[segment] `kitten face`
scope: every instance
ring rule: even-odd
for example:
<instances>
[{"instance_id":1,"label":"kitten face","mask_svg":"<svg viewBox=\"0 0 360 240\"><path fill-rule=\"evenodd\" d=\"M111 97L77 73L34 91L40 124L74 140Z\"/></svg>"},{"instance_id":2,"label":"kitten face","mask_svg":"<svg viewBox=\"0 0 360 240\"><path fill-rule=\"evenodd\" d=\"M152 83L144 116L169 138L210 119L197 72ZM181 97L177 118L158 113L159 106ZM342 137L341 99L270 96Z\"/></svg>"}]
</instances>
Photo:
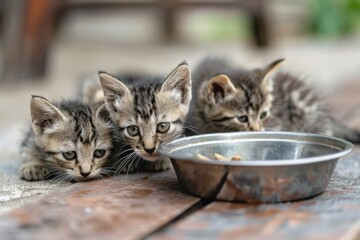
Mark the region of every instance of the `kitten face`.
<instances>
[{"instance_id":1,"label":"kitten face","mask_svg":"<svg viewBox=\"0 0 360 240\"><path fill-rule=\"evenodd\" d=\"M160 159L157 150L160 144L166 143L179 137L183 134L183 124L188 111L191 98L191 80L189 67L185 64L181 64L172 72L168 76L163 83L157 83L143 82L137 85L125 85L122 81L106 73L100 73L99 76L104 93L106 106L114 123L120 127L122 136L126 143L130 145L139 156L148 161L154 161Z\"/></svg>"},{"instance_id":2,"label":"kitten face","mask_svg":"<svg viewBox=\"0 0 360 240\"><path fill-rule=\"evenodd\" d=\"M112 128L106 116L107 112L104 105L96 109L92 109L86 105L80 103L74 102L63 103L57 107L44 98L38 97L34 97L31 101L31 113L36 145L41 149L44 155L43 159L50 169L65 175L68 180L78 181L90 179L99 176L102 171L102 167L106 164L112 148Z\"/></svg>"},{"instance_id":3,"label":"kitten face","mask_svg":"<svg viewBox=\"0 0 360 240\"><path fill-rule=\"evenodd\" d=\"M202 84L198 97L198 107L202 113L201 115L205 118L207 124L206 129L207 132L249 131L260 131L264 130L263 123L270 115L273 98L272 93L272 85L271 74L279 65L283 60L276 61L261 70L257 69L246 74L240 75L234 74L231 80L229 76L222 74L215 76Z\"/></svg>"}]
</instances>

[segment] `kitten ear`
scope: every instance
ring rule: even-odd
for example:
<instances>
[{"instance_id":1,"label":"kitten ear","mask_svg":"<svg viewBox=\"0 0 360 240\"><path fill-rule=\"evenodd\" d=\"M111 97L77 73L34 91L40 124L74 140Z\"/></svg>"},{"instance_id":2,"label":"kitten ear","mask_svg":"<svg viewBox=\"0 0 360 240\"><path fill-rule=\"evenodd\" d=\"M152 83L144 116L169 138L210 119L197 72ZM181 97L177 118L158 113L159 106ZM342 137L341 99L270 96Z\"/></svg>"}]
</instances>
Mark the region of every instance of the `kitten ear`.
<instances>
[{"instance_id":1,"label":"kitten ear","mask_svg":"<svg viewBox=\"0 0 360 240\"><path fill-rule=\"evenodd\" d=\"M280 68L282 64L285 59L278 59L267 65L262 71L263 77L263 81L268 81L273 74Z\"/></svg>"},{"instance_id":2,"label":"kitten ear","mask_svg":"<svg viewBox=\"0 0 360 240\"><path fill-rule=\"evenodd\" d=\"M120 107L124 97L131 95L130 91L120 80L105 72L99 72L99 77L105 98L106 105L107 105L109 110L118 111L119 106Z\"/></svg>"},{"instance_id":3,"label":"kitten ear","mask_svg":"<svg viewBox=\"0 0 360 240\"><path fill-rule=\"evenodd\" d=\"M160 91L165 92L169 92L180 93L180 96L178 94L174 95L181 97L181 103L186 105L190 103L191 99L191 74L190 69L186 62L183 62L174 69L168 76L162 86Z\"/></svg>"},{"instance_id":4,"label":"kitten ear","mask_svg":"<svg viewBox=\"0 0 360 240\"><path fill-rule=\"evenodd\" d=\"M223 100L224 99L231 94L235 93L237 91L235 87L227 75L221 74L216 76L215 76L209 80L208 80L206 89L207 91L207 98L210 103L216 103Z\"/></svg>"},{"instance_id":5,"label":"kitten ear","mask_svg":"<svg viewBox=\"0 0 360 240\"><path fill-rule=\"evenodd\" d=\"M30 102L30 107L33 126L33 129L36 134L40 134L44 132L45 130L50 128L52 127L57 123L66 121L66 118L62 112L45 98L37 96L32 96L32 98Z\"/></svg>"},{"instance_id":6,"label":"kitten ear","mask_svg":"<svg viewBox=\"0 0 360 240\"><path fill-rule=\"evenodd\" d=\"M101 106L96 109L96 118L101 119L106 122L109 122L111 120L110 115L107 109L105 104L102 104Z\"/></svg>"},{"instance_id":7,"label":"kitten ear","mask_svg":"<svg viewBox=\"0 0 360 240\"><path fill-rule=\"evenodd\" d=\"M273 90L273 86L272 75L280 68L282 64L285 59L278 59L269 64L264 68L261 71L260 69L261 88L264 92L272 92Z\"/></svg>"}]
</instances>

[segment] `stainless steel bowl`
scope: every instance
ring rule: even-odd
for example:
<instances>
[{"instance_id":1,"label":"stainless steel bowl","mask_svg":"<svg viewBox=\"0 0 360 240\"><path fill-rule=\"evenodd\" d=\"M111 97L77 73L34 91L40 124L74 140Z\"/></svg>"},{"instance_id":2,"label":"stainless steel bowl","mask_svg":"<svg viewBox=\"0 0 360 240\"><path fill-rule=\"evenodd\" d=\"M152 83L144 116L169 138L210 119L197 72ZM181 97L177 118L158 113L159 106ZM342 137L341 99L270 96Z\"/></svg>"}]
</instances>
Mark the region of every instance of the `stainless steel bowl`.
<instances>
[{"instance_id":1,"label":"stainless steel bowl","mask_svg":"<svg viewBox=\"0 0 360 240\"><path fill-rule=\"evenodd\" d=\"M322 193L328 184L339 158L349 153L352 149L352 144L342 139L312 134L285 132L240 132L233 133L209 134L183 138L164 145L159 148L159 152L163 155L170 157L179 181L183 188L195 196L231 201L271 203L303 199ZM241 155L243 160L227 162L198 160L197 153L210 157L217 153L229 157L235 154Z\"/></svg>"}]
</instances>

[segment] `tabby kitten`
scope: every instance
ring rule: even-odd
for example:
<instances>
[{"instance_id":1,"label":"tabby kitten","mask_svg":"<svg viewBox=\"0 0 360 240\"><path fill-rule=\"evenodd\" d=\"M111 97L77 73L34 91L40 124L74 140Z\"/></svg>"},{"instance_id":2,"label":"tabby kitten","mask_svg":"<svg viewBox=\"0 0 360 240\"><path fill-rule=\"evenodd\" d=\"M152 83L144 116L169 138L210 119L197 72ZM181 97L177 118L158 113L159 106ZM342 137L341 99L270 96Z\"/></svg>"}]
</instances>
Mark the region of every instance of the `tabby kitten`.
<instances>
[{"instance_id":1,"label":"tabby kitten","mask_svg":"<svg viewBox=\"0 0 360 240\"><path fill-rule=\"evenodd\" d=\"M277 60L260 69L248 70L235 67L225 60L219 59L205 59L194 72L193 79L193 88L194 100L187 122L195 127L202 133L237 131L260 131L264 130L295 131L315 133L341 137L354 142L360 142L360 132L346 127L329 115L329 109L324 105L315 92L294 76L283 72L275 73L284 59Z\"/></svg>"},{"instance_id":2,"label":"tabby kitten","mask_svg":"<svg viewBox=\"0 0 360 240\"><path fill-rule=\"evenodd\" d=\"M178 66L165 78L158 76L151 77L147 76L135 75L118 78L105 72L99 72L99 77L105 103L113 122L119 127L121 139L133 149L134 153L129 152L129 155L134 154L124 159L119 159L121 166L133 171L138 168L137 164L145 170L156 171L167 170L170 166L170 161L166 158L161 157L157 151L160 144L167 143L183 135L184 133L184 122L189 109L191 98L191 78L190 69L184 61ZM99 96L92 84L88 84L87 89L91 91L93 96ZM99 101L99 97L94 97L92 101ZM89 95L87 92L82 95Z\"/></svg>"},{"instance_id":3,"label":"tabby kitten","mask_svg":"<svg viewBox=\"0 0 360 240\"><path fill-rule=\"evenodd\" d=\"M114 130L107 111L104 105L90 108L89 106L79 101L65 101L55 104L40 96L33 96L30 103L32 122L32 128L25 137L21 146L21 156L24 161L20 168L19 173L21 178L30 181L35 181L50 178L63 181L77 181L86 180L98 177L102 174L107 174L106 166L110 164L109 159L113 146Z\"/></svg>"}]
</instances>

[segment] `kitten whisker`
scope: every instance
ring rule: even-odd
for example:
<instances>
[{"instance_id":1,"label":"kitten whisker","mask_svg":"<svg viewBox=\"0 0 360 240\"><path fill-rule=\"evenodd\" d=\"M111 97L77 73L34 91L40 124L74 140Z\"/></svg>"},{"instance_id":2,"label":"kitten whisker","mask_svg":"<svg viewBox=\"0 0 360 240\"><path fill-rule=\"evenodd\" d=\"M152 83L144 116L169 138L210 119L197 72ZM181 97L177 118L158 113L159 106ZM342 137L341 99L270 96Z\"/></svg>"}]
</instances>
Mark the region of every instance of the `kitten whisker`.
<instances>
[{"instance_id":1,"label":"kitten whisker","mask_svg":"<svg viewBox=\"0 0 360 240\"><path fill-rule=\"evenodd\" d=\"M135 156L138 155L134 152L133 152L128 155L122 158L118 161L119 165L116 170L114 176L119 175L117 174L121 173L122 169L127 166L130 161L135 154Z\"/></svg>"},{"instance_id":2,"label":"kitten whisker","mask_svg":"<svg viewBox=\"0 0 360 240\"><path fill-rule=\"evenodd\" d=\"M119 150L119 152L128 145L123 144L120 149L117 149L118 152ZM115 148L115 146L112 147Z\"/></svg>"},{"instance_id":3,"label":"kitten whisker","mask_svg":"<svg viewBox=\"0 0 360 240\"><path fill-rule=\"evenodd\" d=\"M133 155L132 161L131 159L129 166L128 164L128 168L126 173L126 177L127 177L131 167L133 163L137 160L139 156L136 154L137 155ZM134 165L134 169L135 168L138 166Z\"/></svg>"},{"instance_id":4,"label":"kitten whisker","mask_svg":"<svg viewBox=\"0 0 360 240\"><path fill-rule=\"evenodd\" d=\"M116 155L115 157L118 157L127 152L132 151L134 150L132 149L127 149L117 154Z\"/></svg>"},{"instance_id":5,"label":"kitten whisker","mask_svg":"<svg viewBox=\"0 0 360 240\"><path fill-rule=\"evenodd\" d=\"M194 130L196 129L189 126L185 126L184 124L183 128L186 129L188 129L196 133L197 134L201 134L198 130Z\"/></svg>"},{"instance_id":6,"label":"kitten whisker","mask_svg":"<svg viewBox=\"0 0 360 240\"><path fill-rule=\"evenodd\" d=\"M66 182L67 182L73 178L66 173L62 173L60 174L56 177L53 180L53 184L62 184Z\"/></svg>"}]
</instances>

